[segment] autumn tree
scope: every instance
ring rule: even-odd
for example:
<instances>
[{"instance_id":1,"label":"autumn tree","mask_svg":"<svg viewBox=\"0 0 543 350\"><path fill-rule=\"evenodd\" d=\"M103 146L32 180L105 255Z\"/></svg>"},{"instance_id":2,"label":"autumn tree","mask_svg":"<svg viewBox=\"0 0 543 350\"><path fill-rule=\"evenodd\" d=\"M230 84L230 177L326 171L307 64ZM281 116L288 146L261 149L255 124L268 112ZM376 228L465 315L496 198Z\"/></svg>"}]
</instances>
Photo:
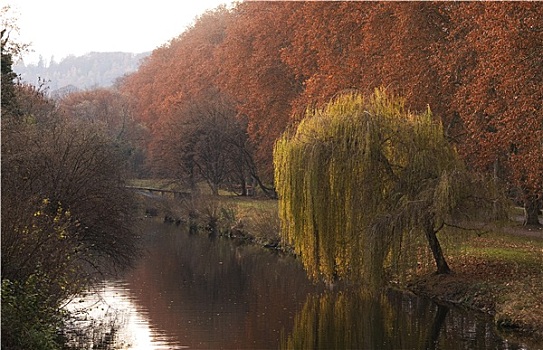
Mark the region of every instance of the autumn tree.
<instances>
[{"instance_id":1,"label":"autumn tree","mask_svg":"<svg viewBox=\"0 0 543 350\"><path fill-rule=\"evenodd\" d=\"M286 24L290 12L300 7L300 3L284 2L245 2L237 5L232 11L233 19L226 28L224 40L217 49L217 63L220 67L218 78L218 86L236 99L239 112L248 117L248 132L255 149L255 160L262 179L269 183L273 183L273 173L272 156L273 144L290 122L291 104L294 99L302 90L301 80L295 79L294 71L281 59L281 52L290 45L291 30Z\"/></svg>"},{"instance_id":2,"label":"autumn tree","mask_svg":"<svg viewBox=\"0 0 543 350\"><path fill-rule=\"evenodd\" d=\"M282 58L303 82L304 90L297 99L298 110L303 109L308 104L326 102L339 91L354 89L370 94L376 86L385 86L405 96L406 102L411 108L424 109L429 104L436 107L440 107L441 89L440 77L431 63L434 47L445 40L447 19L440 14L438 5L433 3L341 2L304 2L289 15L287 27L293 31L291 44L282 51ZM441 111L437 108L439 116Z\"/></svg>"},{"instance_id":3,"label":"autumn tree","mask_svg":"<svg viewBox=\"0 0 543 350\"><path fill-rule=\"evenodd\" d=\"M216 78L220 67L214 59L216 48L224 41L225 29L230 19L229 11L222 6L201 15L191 27L165 45L155 49L151 55L143 61L137 73L124 78L120 85L120 91L135 98L137 118L152 130L161 123L169 120L171 114L176 112L178 105L191 100L196 96L216 88Z\"/></svg>"},{"instance_id":4,"label":"autumn tree","mask_svg":"<svg viewBox=\"0 0 543 350\"><path fill-rule=\"evenodd\" d=\"M163 159L165 142L175 148L168 139L178 140L177 135L171 136L172 124L185 123L182 119L183 115L179 111L184 109L209 91L218 91L216 80L220 65L216 63L215 56L216 48L223 42L225 29L230 19L230 12L224 7L220 7L205 13L197 19L193 25L180 35L165 45L156 49L142 64L137 72L123 79L120 84L119 89L122 94L132 97L134 104L134 115L137 122L142 124L150 132L150 136L145 145L148 157L147 164L155 171L160 171L157 165L167 170L166 158L170 163L173 159L168 157Z\"/></svg>"},{"instance_id":5,"label":"autumn tree","mask_svg":"<svg viewBox=\"0 0 543 350\"><path fill-rule=\"evenodd\" d=\"M281 52L282 59L293 71L304 88L296 101L297 107L303 109L308 104L325 102L338 91L353 88L362 88L360 83L362 79L373 79L376 72L369 76L365 75L364 66L368 64L368 60L364 52L363 44L365 37L363 30L364 25L368 20L369 12L372 8L373 4L361 2L305 2L299 4L289 15L286 26L292 30L291 44L285 47Z\"/></svg>"},{"instance_id":6,"label":"autumn tree","mask_svg":"<svg viewBox=\"0 0 543 350\"><path fill-rule=\"evenodd\" d=\"M287 133L277 142L274 153L276 184L280 199L279 205L283 240L294 246L310 276L332 282L337 278L355 281L369 281L378 285L385 268L405 267L407 263L417 261L416 237L424 237L435 261L437 272L444 274L450 271L436 234L443 228L481 212L484 208L491 207L492 199L484 186L468 173L457 154L445 139L441 123L435 121L430 112L413 114L406 109L404 100L387 95L384 90L377 90L371 97L365 98L359 95L340 96L322 108L309 111L296 130Z\"/></svg>"},{"instance_id":7,"label":"autumn tree","mask_svg":"<svg viewBox=\"0 0 543 350\"><path fill-rule=\"evenodd\" d=\"M459 115L465 127L465 138L460 145L460 150L469 164L477 169L489 172L509 184L511 193L517 193L518 200L524 203L525 211L525 225L539 225L538 212L541 207L543 188L543 114L540 109L543 96L543 30L541 26L543 19L543 7L538 3L464 3L444 5L440 11L451 20L447 46L435 56L441 62L439 69L447 84L453 86L450 112Z\"/></svg>"},{"instance_id":8,"label":"autumn tree","mask_svg":"<svg viewBox=\"0 0 543 350\"><path fill-rule=\"evenodd\" d=\"M197 97L186 106L179 106L177 112L172 118L170 122L164 124L160 133L164 137L157 140L158 144L153 147L154 152L155 166L160 171L181 180L194 192L198 191L197 184L201 179L206 182L214 195L218 195L219 188L234 184L239 185L242 194L247 194L247 180L250 175L250 166L252 162L252 154L249 148L248 138L246 130L247 126L238 115L231 100L217 92L212 91Z\"/></svg>"}]
</instances>

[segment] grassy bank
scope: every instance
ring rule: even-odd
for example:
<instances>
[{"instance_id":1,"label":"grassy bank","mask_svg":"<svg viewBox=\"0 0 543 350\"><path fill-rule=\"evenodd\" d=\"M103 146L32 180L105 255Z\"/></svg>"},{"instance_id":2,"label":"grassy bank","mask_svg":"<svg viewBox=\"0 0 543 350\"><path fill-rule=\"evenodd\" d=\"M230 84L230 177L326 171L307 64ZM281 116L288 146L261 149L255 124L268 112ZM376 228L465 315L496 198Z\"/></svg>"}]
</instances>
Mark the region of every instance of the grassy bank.
<instances>
[{"instance_id":1,"label":"grassy bank","mask_svg":"<svg viewBox=\"0 0 543 350\"><path fill-rule=\"evenodd\" d=\"M462 239L443 244L450 265L454 272L449 275L440 275L421 273L412 276L403 287L417 294L426 296L437 301L461 306L494 315L497 326L504 331L512 331L511 335L522 337L524 342L535 342L539 347L543 342L543 230L536 228L529 230L515 223L484 233L474 234L463 233ZM272 248L289 248L280 246L279 231L279 220L277 214L277 201L224 195L218 198L207 196L191 203L152 199L141 206L159 205L159 215L169 215L186 219L190 207L198 213L198 226L202 229L206 229L210 220L216 220L222 234Z\"/></svg>"},{"instance_id":2,"label":"grassy bank","mask_svg":"<svg viewBox=\"0 0 543 350\"><path fill-rule=\"evenodd\" d=\"M243 239L264 246L278 248L280 239L278 234L280 227L279 219L277 213L277 201L270 199L238 196L226 193L218 197L210 195L206 190L205 186L202 186L201 195L194 199L174 199L167 196L162 196L140 193L137 197L136 207L141 216L156 216L170 220L174 223L179 222L186 224L193 224L202 230L210 230L210 225L216 225L217 234ZM159 183L149 182L136 183L136 186L169 189L177 189L175 185L164 181Z\"/></svg>"},{"instance_id":3,"label":"grassy bank","mask_svg":"<svg viewBox=\"0 0 543 350\"><path fill-rule=\"evenodd\" d=\"M424 295L436 300L475 309L494 315L496 324L502 331L523 337L527 336L539 344L543 341L543 230L539 228L528 229L512 223L506 227L479 235L467 236L459 249L451 249L448 259L454 273L440 276L433 274L414 276L407 287L418 294Z\"/></svg>"}]
</instances>

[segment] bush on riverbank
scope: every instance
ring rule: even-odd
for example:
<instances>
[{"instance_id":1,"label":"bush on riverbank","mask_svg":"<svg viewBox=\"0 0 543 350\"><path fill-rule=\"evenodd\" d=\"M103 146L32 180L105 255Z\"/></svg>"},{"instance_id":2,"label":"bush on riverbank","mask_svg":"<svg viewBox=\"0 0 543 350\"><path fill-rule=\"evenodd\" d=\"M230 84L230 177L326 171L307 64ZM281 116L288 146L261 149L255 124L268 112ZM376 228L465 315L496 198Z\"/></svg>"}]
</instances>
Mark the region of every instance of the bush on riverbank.
<instances>
[{"instance_id":1,"label":"bush on riverbank","mask_svg":"<svg viewBox=\"0 0 543 350\"><path fill-rule=\"evenodd\" d=\"M178 199L140 194L137 198L137 205L140 216L152 216L148 214L153 211L153 215L163 219L167 223L180 225L182 223L200 231L217 235L235 238L242 238L260 245L278 248L280 242L279 233L280 225L277 213L277 200L230 195L214 196L203 194L195 198Z\"/></svg>"},{"instance_id":2,"label":"bush on riverbank","mask_svg":"<svg viewBox=\"0 0 543 350\"><path fill-rule=\"evenodd\" d=\"M2 348L15 350L20 349L51 350L60 348L61 341L58 331L63 323L63 314L58 312L57 308L50 304L51 298L40 286L43 279L38 276L33 276L23 283L13 282L6 279L2 280L1 294L2 314L1 320L2 326Z\"/></svg>"}]
</instances>

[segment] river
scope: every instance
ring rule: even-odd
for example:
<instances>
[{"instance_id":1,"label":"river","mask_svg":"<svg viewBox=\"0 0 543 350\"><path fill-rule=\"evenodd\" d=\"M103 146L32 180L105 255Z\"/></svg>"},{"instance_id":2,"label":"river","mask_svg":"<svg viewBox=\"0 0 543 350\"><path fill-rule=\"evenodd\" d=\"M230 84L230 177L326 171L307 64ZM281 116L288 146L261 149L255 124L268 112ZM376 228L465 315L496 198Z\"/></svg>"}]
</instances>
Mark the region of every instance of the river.
<instances>
[{"instance_id":1,"label":"river","mask_svg":"<svg viewBox=\"0 0 543 350\"><path fill-rule=\"evenodd\" d=\"M130 270L124 272L120 278L107 280L85 295L75 300L67 307L73 311L82 310L82 319L74 325L79 328L88 327L94 330L91 336L96 348L109 349L299 349L515 349L527 348L502 338L496 333L491 319L480 314L437 305L428 300L396 292L389 292L378 297L371 297L343 290L331 292L313 284L308 280L299 262L292 257L273 252L263 248L223 238L211 239L204 235L191 235L178 227L150 221L145 223L145 253Z\"/></svg>"}]
</instances>

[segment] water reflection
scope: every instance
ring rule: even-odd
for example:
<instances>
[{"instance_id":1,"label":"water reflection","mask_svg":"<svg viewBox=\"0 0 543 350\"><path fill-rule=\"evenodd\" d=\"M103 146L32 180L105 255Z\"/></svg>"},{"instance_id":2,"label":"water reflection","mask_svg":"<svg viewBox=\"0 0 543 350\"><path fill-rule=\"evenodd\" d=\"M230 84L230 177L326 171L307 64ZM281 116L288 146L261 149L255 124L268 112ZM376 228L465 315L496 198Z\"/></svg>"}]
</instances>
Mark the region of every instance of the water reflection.
<instances>
[{"instance_id":1,"label":"water reflection","mask_svg":"<svg viewBox=\"0 0 543 350\"><path fill-rule=\"evenodd\" d=\"M346 348L369 349L488 349L518 349L516 345L508 343L496 335L491 321L455 309L451 310L412 296L392 292L377 298L346 292L330 293L310 283L299 263L290 257L276 254L258 247L250 246L219 238L212 241L205 236L191 235L174 226L152 223L146 228L148 251L144 258L120 280L104 282L100 294L106 304L95 304L92 312L105 311L114 317L115 326L104 338L113 339L112 348L143 349L177 349L181 348L230 349L308 349L342 349ZM97 303L95 292L85 298L85 303Z\"/></svg>"},{"instance_id":2,"label":"water reflection","mask_svg":"<svg viewBox=\"0 0 543 350\"><path fill-rule=\"evenodd\" d=\"M301 309L308 293L318 291L307 279L304 272L292 258L279 255L257 247L244 245L224 239L210 240L204 237L180 232L179 228L161 225L149 227L148 253L144 261L124 277L131 297L148 312L148 316L154 325L169 334L174 334L181 344L194 348L231 349L235 348L260 349L277 348L282 330L292 328L296 312Z\"/></svg>"},{"instance_id":3,"label":"water reflection","mask_svg":"<svg viewBox=\"0 0 543 350\"><path fill-rule=\"evenodd\" d=\"M281 349L520 349L524 347L509 343L496 335L491 321L479 315L437 305L429 301L398 292L389 292L378 298L358 293L328 293L310 296L299 315L296 316L295 325L292 331L281 343Z\"/></svg>"},{"instance_id":4,"label":"water reflection","mask_svg":"<svg viewBox=\"0 0 543 350\"><path fill-rule=\"evenodd\" d=\"M158 350L167 349L182 349L187 347L180 344L177 340L149 322L148 311L136 302L130 294L127 282L120 280L106 281L94 287L92 291L81 296L68 305L69 310L79 315L79 319L71 327L72 333L77 329L86 331L77 337L73 336L72 347L79 349L137 349L141 350L154 349Z\"/></svg>"}]
</instances>

